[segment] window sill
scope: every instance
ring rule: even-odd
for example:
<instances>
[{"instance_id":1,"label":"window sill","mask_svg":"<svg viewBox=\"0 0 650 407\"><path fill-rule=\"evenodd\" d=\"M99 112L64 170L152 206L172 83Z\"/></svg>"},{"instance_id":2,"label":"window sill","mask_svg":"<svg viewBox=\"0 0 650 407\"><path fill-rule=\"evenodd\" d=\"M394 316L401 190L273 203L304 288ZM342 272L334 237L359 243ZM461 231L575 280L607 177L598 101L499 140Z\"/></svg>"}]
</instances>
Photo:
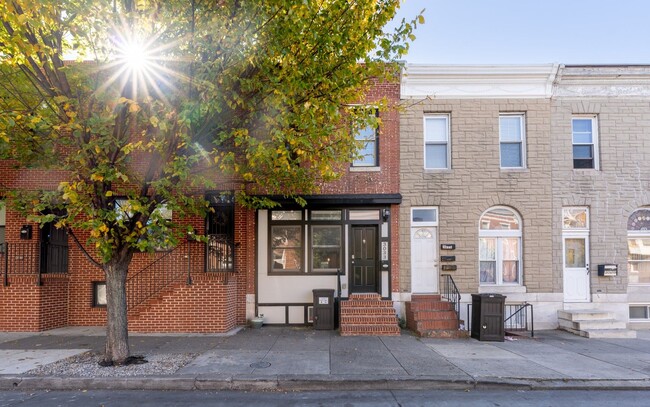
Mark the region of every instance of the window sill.
<instances>
[{"instance_id":1,"label":"window sill","mask_svg":"<svg viewBox=\"0 0 650 407\"><path fill-rule=\"evenodd\" d=\"M527 291L525 286L519 285L498 285L479 285L478 292L479 294L492 293L500 294L515 293L526 293Z\"/></svg>"},{"instance_id":2,"label":"window sill","mask_svg":"<svg viewBox=\"0 0 650 407\"><path fill-rule=\"evenodd\" d=\"M424 168L424 173L427 174L452 174L454 170L450 169L436 169Z\"/></svg>"},{"instance_id":3,"label":"window sill","mask_svg":"<svg viewBox=\"0 0 650 407\"><path fill-rule=\"evenodd\" d=\"M522 167L500 167L500 171L504 172L515 173L519 172L522 173L526 173L530 172L528 168Z\"/></svg>"},{"instance_id":4,"label":"window sill","mask_svg":"<svg viewBox=\"0 0 650 407\"><path fill-rule=\"evenodd\" d=\"M360 166L354 167L355 166L351 167L350 168L350 172L379 172L381 171L381 167L377 166L372 166L364 167Z\"/></svg>"}]
</instances>

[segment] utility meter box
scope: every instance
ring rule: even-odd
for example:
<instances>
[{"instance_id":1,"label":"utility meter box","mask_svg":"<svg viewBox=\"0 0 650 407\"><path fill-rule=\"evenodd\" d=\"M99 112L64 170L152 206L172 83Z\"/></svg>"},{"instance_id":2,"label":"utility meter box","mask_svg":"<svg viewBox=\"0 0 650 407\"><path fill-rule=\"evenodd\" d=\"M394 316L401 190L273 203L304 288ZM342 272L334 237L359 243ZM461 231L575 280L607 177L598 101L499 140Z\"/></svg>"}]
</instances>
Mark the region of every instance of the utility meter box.
<instances>
[{"instance_id":1,"label":"utility meter box","mask_svg":"<svg viewBox=\"0 0 650 407\"><path fill-rule=\"evenodd\" d=\"M331 330L335 329L335 312L334 289L313 289L313 325L315 330Z\"/></svg>"}]
</instances>

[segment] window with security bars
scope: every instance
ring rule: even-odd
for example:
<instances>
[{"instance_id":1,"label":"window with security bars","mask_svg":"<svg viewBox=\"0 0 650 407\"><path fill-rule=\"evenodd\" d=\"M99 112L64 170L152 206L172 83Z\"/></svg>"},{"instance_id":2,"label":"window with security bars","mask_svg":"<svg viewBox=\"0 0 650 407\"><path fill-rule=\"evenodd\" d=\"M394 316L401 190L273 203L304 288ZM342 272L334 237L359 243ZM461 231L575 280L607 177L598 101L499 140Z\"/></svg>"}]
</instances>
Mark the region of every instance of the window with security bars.
<instances>
[{"instance_id":1,"label":"window with security bars","mask_svg":"<svg viewBox=\"0 0 650 407\"><path fill-rule=\"evenodd\" d=\"M208 217L207 232L206 271L211 272L230 272L234 271L234 213L234 196L230 194L221 194L210 197L211 207Z\"/></svg>"}]
</instances>

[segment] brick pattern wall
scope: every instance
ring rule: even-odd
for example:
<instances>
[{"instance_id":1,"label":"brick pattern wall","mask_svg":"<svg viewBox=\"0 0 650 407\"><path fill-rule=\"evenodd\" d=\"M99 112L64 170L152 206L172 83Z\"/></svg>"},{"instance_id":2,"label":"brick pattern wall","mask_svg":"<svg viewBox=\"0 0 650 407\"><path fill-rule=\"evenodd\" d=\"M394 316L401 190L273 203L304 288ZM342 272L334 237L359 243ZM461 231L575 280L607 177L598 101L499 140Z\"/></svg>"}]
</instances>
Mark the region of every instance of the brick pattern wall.
<instances>
[{"instance_id":1,"label":"brick pattern wall","mask_svg":"<svg viewBox=\"0 0 650 407\"><path fill-rule=\"evenodd\" d=\"M193 256L191 268L194 285L177 284L152 301L152 306L133 317L131 329L146 332L223 332L246 323L246 294L255 294L255 229L255 211L237 207L235 214L235 238L236 246L235 273L229 276L205 274L202 256ZM65 325L78 326L104 325L106 320L106 308L93 306L93 282L105 280L103 271L88 260L70 237L69 240L69 268L66 276L45 276L43 286L37 287L35 281L36 276L16 277L10 286L0 289L0 329L37 331ZM381 122L379 141L380 171L346 171L342 179L322 187L322 194L352 194L399 193L399 113L395 108L380 112ZM59 182L68 178L68 172L16 168L16 163L0 159L0 173L6 186L25 190L56 189ZM368 104L386 97L393 108L399 104L399 81L397 77L393 83L376 83L364 102ZM399 289L398 256L398 208L393 206L391 223L392 285L394 290ZM6 233L8 242L18 241L20 227L28 221L9 209L7 215ZM135 254L129 274L142 270L151 261L151 255ZM191 218L183 221L193 224L201 233L206 221L198 218ZM237 184L229 180L216 189L223 190L238 189ZM40 242L40 228L32 223L34 234L31 242ZM76 232L77 239L84 244L89 236L86 232ZM186 262L178 265L186 269ZM33 270L38 270L36 259Z\"/></svg>"},{"instance_id":2,"label":"brick pattern wall","mask_svg":"<svg viewBox=\"0 0 650 407\"><path fill-rule=\"evenodd\" d=\"M410 209L414 206L439 206L439 243L456 243L456 250L438 254L455 255L457 270L449 272L462 292L477 292L479 283L478 260L478 242L479 218L484 211L493 206L501 205L513 208L522 217L523 282L528 292L550 292L556 288L552 272L551 229L552 206L551 197L551 157L550 130L551 112L549 99L470 99L444 100L431 99L414 101L401 117L401 187L403 202L400 208L400 246L401 292L412 291L410 276ZM527 168L522 170L501 170L499 146L499 113L520 112L525 114ZM444 113L450 115L451 170L424 170L424 113Z\"/></svg>"},{"instance_id":3,"label":"brick pattern wall","mask_svg":"<svg viewBox=\"0 0 650 407\"><path fill-rule=\"evenodd\" d=\"M9 286L0 285L0 330L7 331L39 331L67 326L67 303L68 279L67 275L48 275L43 277L41 286L37 285L37 279L35 275L12 276Z\"/></svg>"}]
</instances>

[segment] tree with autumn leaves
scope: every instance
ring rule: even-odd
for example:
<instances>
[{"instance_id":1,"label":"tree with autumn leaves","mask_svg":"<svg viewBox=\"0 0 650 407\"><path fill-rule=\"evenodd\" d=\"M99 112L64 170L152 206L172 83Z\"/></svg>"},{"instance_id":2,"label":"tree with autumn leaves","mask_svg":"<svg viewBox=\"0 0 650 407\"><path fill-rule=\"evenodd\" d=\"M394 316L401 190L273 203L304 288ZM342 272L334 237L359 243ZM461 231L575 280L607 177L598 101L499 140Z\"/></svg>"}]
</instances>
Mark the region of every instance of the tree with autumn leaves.
<instances>
[{"instance_id":1,"label":"tree with autumn leaves","mask_svg":"<svg viewBox=\"0 0 650 407\"><path fill-rule=\"evenodd\" d=\"M192 228L176 225L161 209L172 210L176 219L207 212L207 203L197 191L208 189L222 178L242 181L236 199L245 206L268 206L274 204L260 194L281 195L301 201L301 194L315 193L322 183L337 178L359 149L353 133L377 119L363 108L365 91L373 81L394 78L399 58L405 54L417 21L404 21L389 32L383 31L398 9L400 0L218 0L112 0L8 0L0 4L0 159L13 160L18 167L65 169L70 176L53 191L7 191L9 204L40 225L51 222L58 228L89 232L89 241L81 242L89 260L104 269L107 287L107 327L105 363L123 364L129 356L126 294L125 285L128 268L135 253L178 244Z\"/></svg>"}]
</instances>

